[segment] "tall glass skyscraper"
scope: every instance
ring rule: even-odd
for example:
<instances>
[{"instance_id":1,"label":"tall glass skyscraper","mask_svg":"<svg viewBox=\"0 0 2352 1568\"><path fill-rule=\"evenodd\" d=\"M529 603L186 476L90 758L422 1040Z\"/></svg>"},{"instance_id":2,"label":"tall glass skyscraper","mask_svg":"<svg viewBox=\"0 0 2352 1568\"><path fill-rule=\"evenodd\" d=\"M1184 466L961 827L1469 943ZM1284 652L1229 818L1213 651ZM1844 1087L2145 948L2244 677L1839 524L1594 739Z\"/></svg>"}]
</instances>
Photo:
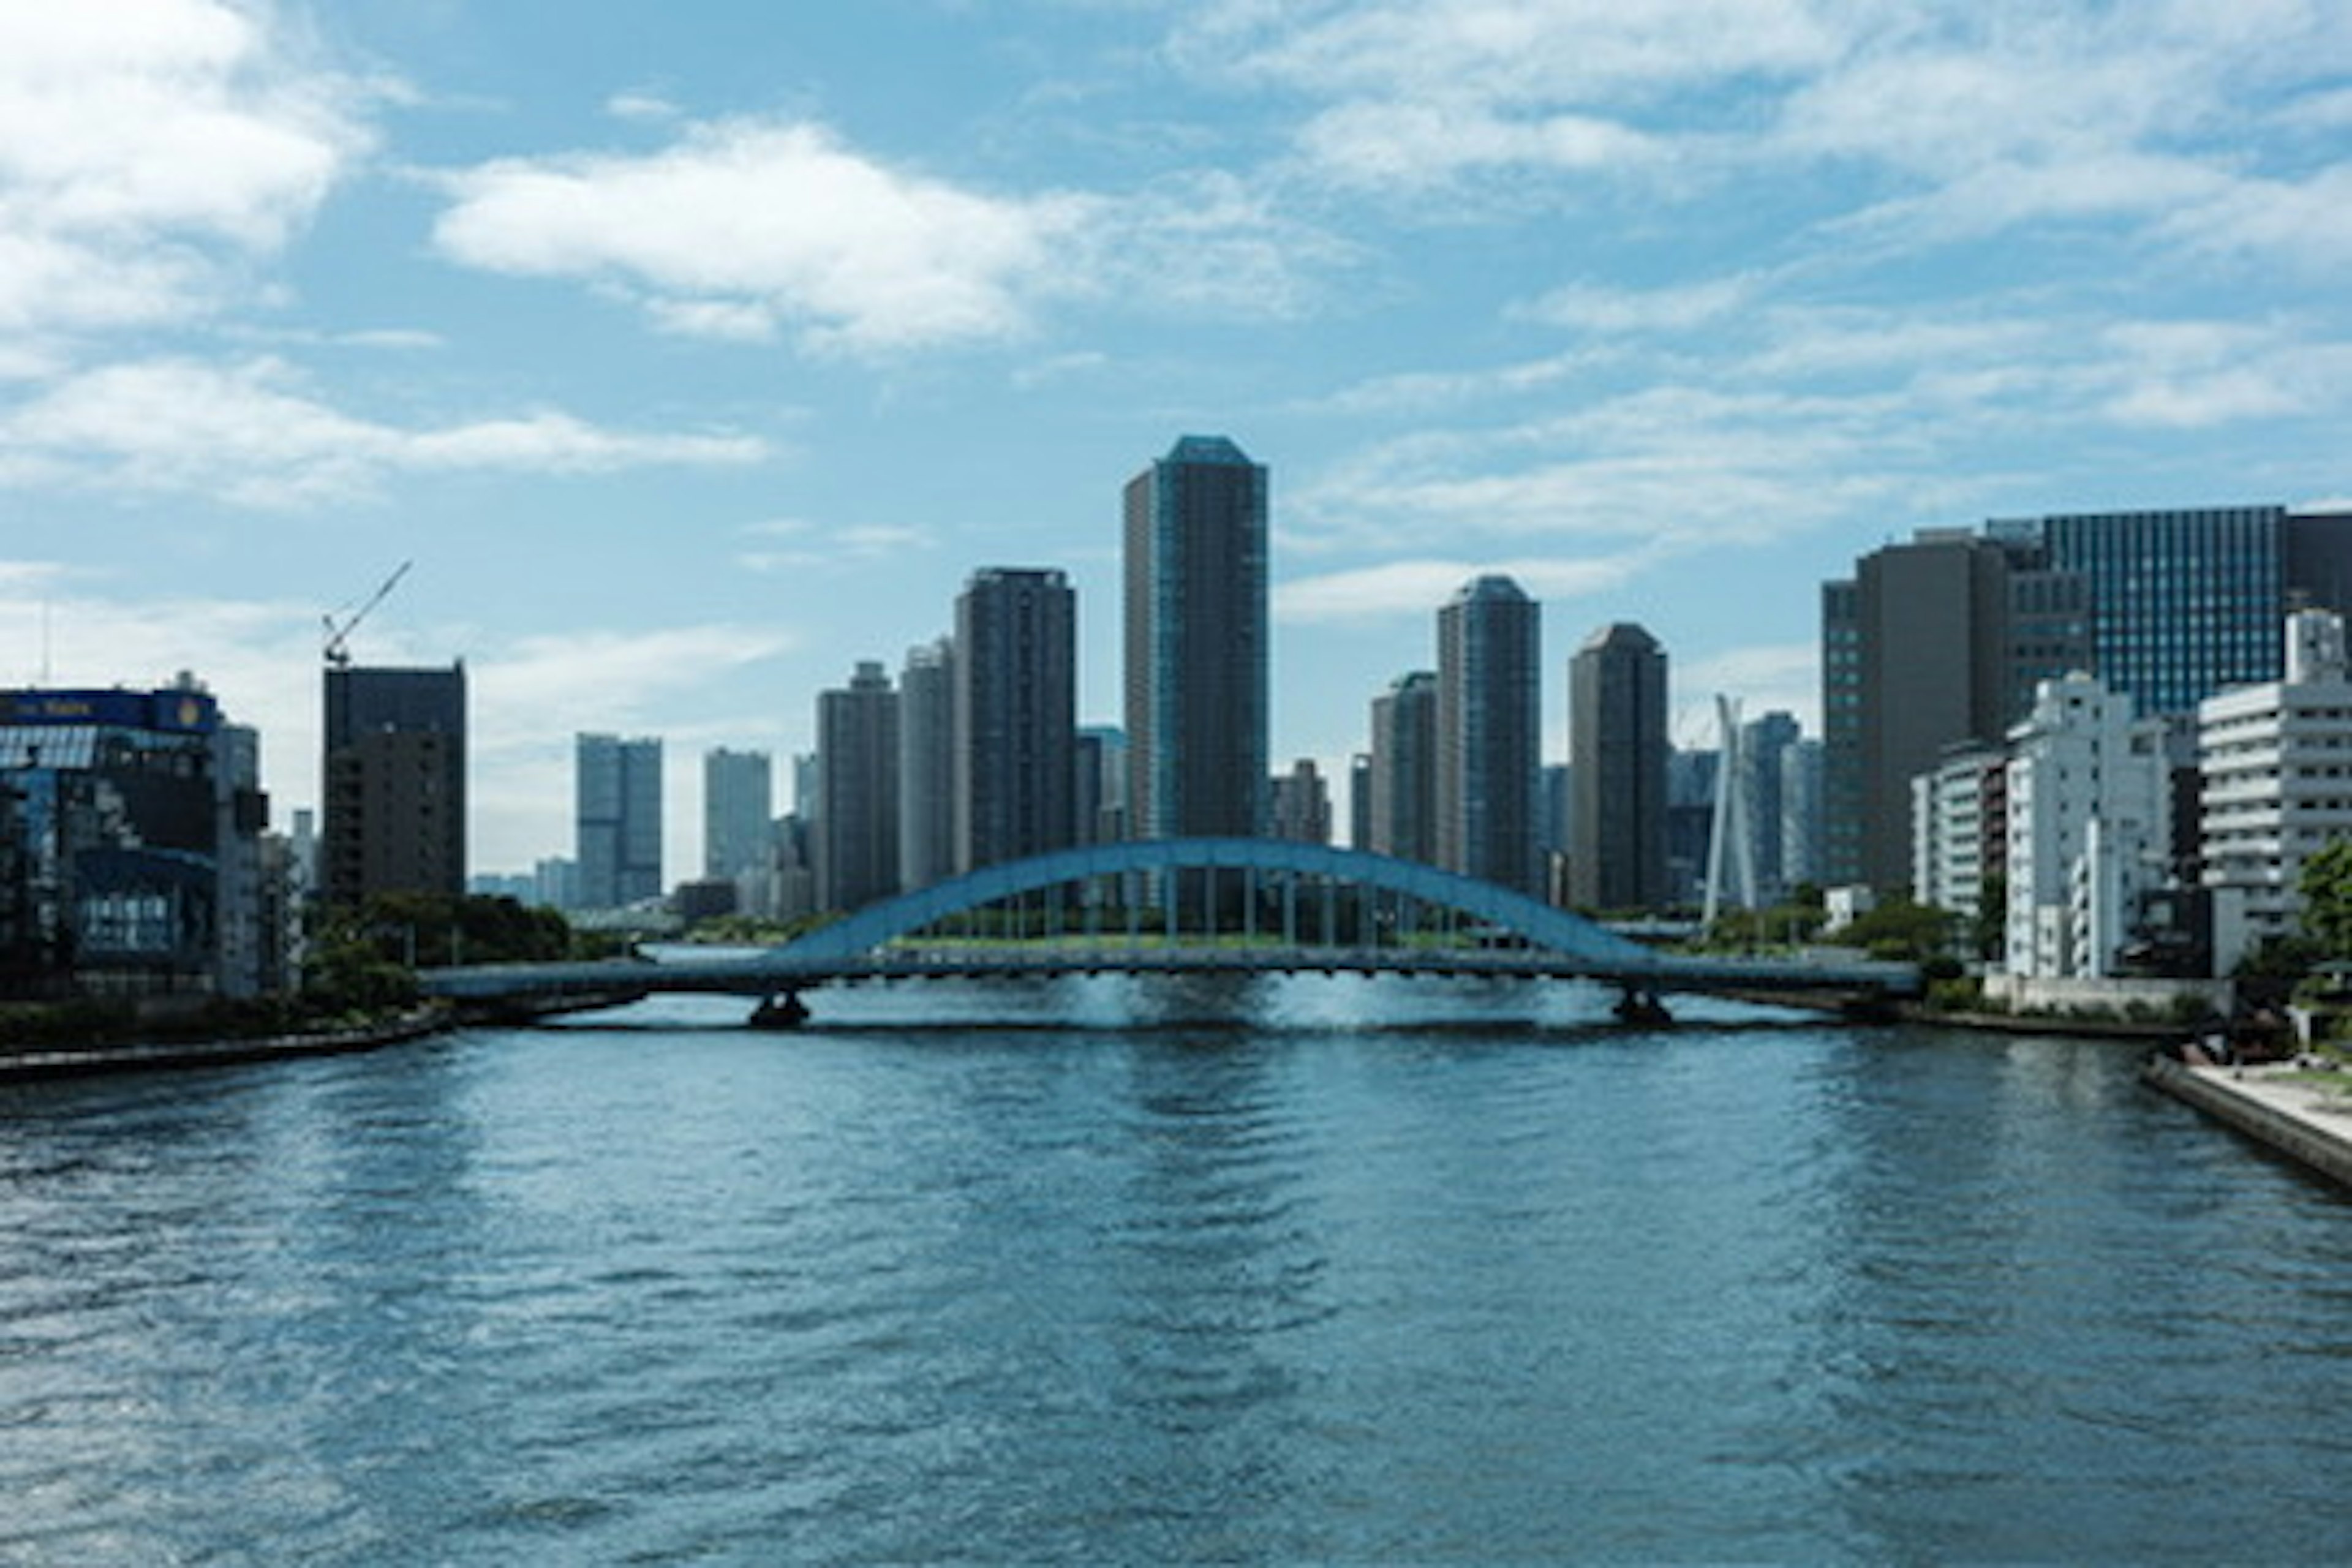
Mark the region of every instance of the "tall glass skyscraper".
<instances>
[{"instance_id":1,"label":"tall glass skyscraper","mask_svg":"<svg viewBox=\"0 0 2352 1568\"><path fill-rule=\"evenodd\" d=\"M1265 828L1268 763L1267 471L1225 437L1188 436L1127 485L1124 495L1125 716L1129 745L1129 823L1132 837L1259 836Z\"/></svg>"},{"instance_id":2,"label":"tall glass skyscraper","mask_svg":"<svg viewBox=\"0 0 2352 1568\"><path fill-rule=\"evenodd\" d=\"M1484 575L1465 585L1438 613L1438 666L1435 698L1434 861L1442 868L1535 896L1543 889L1537 847L1537 795L1540 767L1540 607L1507 575Z\"/></svg>"},{"instance_id":3,"label":"tall glass skyscraper","mask_svg":"<svg viewBox=\"0 0 2352 1568\"><path fill-rule=\"evenodd\" d=\"M710 879L731 879L768 868L772 861L772 769L770 756L764 752L740 752L721 747L706 752L704 759L705 810L704 876Z\"/></svg>"},{"instance_id":4,"label":"tall glass skyscraper","mask_svg":"<svg viewBox=\"0 0 2352 1568\"><path fill-rule=\"evenodd\" d=\"M663 867L662 742L657 738L623 739L611 734L582 733L575 738L575 831L579 903L584 909L614 909L660 897L665 890Z\"/></svg>"},{"instance_id":5,"label":"tall glass skyscraper","mask_svg":"<svg viewBox=\"0 0 2352 1568\"><path fill-rule=\"evenodd\" d=\"M955 805L957 870L962 872L1070 847L1076 842L1076 596L1062 571L992 568L975 573L956 603Z\"/></svg>"}]
</instances>

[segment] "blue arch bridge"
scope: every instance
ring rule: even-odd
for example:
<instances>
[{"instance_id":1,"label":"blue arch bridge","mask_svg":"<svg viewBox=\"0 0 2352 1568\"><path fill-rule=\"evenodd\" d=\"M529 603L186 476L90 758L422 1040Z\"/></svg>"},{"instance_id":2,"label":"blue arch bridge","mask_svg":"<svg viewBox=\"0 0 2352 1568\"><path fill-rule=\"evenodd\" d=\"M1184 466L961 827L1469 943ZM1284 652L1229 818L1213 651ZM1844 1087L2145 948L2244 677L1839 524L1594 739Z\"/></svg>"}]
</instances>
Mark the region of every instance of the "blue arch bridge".
<instances>
[{"instance_id":1,"label":"blue arch bridge","mask_svg":"<svg viewBox=\"0 0 2352 1568\"><path fill-rule=\"evenodd\" d=\"M801 994L827 984L908 979L1043 976L1072 973L1339 973L1578 979L1618 986L1622 1017L1663 1020L1665 993L1768 994L1865 1012L1920 993L1921 976L1913 964L1686 955L1659 951L1533 899L1485 881L1370 852L1274 839L1181 838L1083 847L987 868L881 902L784 943L755 953L444 968L422 975L427 994L495 1008L622 1004L656 993L712 992L759 998L754 1022L790 1026L808 1016Z\"/></svg>"}]
</instances>

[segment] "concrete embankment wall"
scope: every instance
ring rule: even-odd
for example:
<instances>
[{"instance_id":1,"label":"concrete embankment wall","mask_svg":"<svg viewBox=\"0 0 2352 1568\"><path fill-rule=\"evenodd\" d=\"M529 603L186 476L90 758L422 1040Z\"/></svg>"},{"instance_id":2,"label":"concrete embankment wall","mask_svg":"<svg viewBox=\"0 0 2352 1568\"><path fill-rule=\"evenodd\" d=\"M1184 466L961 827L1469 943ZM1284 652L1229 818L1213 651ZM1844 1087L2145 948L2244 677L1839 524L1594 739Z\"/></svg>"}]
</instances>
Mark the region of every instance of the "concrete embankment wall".
<instances>
[{"instance_id":1,"label":"concrete embankment wall","mask_svg":"<svg viewBox=\"0 0 2352 1568\"><path fill-rule=\"evenodd\" d=\"M2224 1081L2179 1063L2159 1058L2151 1061L2143 1073L2147 1082L2343 1185L2352 1188L2352 1140L2266 1103Z\"/></svg>"},{"instance_id":2,"label":"concrete embankment wall","mask_svg":"<svg viewBox=\"0 0 2352 1568\"><path fill-rule=\"evenodd\" d=\"M96 1046L22 1048L0 1047L0 1082L106 1073L228 1065L304 1057L360 1052L421 1037L446 1026L446 1014L429 1008L365 1027L266 1037L209 1041L134 1041Z\"/></svg>"}]
</instances>

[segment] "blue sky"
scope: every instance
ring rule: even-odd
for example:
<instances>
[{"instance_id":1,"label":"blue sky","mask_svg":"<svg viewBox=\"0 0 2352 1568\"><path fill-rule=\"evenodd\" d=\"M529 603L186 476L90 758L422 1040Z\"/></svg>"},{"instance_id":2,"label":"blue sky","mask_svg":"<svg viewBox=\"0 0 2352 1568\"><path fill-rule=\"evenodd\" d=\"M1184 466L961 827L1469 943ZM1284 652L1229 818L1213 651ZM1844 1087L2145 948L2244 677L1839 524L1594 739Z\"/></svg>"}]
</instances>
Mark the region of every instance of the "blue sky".
<instances>
[{"instance_id":1,"label":"blue sky","mask_svg":"<svg viewBox=\"0 0 2352 1568\"><path fill-rule=\"evenodd\" d=\"M1682 737L1704 742L1714 692L1814 718L1818 584L1915 528L2053 510L2344 498L2352 384L2352 6L2335 0L1919 5L1911 0L0 0L0 682L142 686L193 668L263 740L279 819L315 798L320 617L362 599L404 560L416 565L352 639L362 662L467 662L473 683L477 869L570 852L571 735L592 728L667 740L672 877L698 868L699 753L709 745L806 750L817 689L946 630L961 581L982 565L1062 565L1080 589L1086 718L1117 720L1118 489L1183 432L1229 434L1274 472L1276 755L1339 763L1365 743L1368 700L1397 672L1430 663L1435 607L1470 574L1507 570L1545 602L1549 754L1565 754L1565 659L1600 625L1639 620L1668 647Z\"/></svg>"}]
</instances>

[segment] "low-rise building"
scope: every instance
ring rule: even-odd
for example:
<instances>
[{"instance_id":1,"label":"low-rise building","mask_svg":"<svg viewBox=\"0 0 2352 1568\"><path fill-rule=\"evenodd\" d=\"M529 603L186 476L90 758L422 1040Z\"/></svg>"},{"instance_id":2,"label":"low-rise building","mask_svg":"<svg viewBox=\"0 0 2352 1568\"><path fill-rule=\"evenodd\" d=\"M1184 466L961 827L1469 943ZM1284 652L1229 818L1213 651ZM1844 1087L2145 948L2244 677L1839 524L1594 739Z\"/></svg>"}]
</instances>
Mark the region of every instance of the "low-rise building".
<instances>
[{"instance_id":1,"label":"low-rise building","mask_svg":"<svg viewBox=\"0 0 2352 1568\"><path fill-rule=\"evenodd\" d=\"M2332 839L2352 834L2352 661L2347 660L2345 620L2336 614L2305 610L2288 617L2284 679L2226 691L2201 703L2199 710L2202 883L2213 895L2215 966L2224 973L2262 941L2300 931L2300 880L2304 861Z\"/></svg>"}]
</instances>

